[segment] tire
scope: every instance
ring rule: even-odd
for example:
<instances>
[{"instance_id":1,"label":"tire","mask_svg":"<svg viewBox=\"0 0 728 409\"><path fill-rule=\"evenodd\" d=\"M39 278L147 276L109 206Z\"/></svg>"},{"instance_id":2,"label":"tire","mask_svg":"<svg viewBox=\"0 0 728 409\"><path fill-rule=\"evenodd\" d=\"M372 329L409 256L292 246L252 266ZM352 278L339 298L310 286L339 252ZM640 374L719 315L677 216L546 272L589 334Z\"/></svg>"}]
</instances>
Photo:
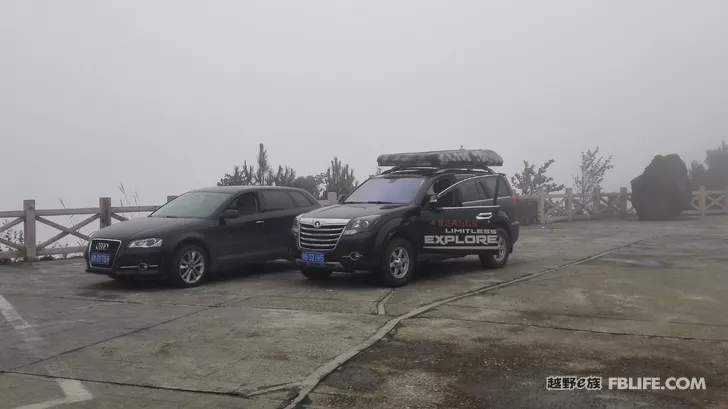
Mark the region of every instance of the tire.
<instances>
[{"instance_id":1,"label":"tire","mask_svg":"<svg viewBox=\"0 0 728 409\"><path fill-rule=\"evenodd\" d=\"M496 252L478 255L483 266L490 269L497 269L505 267L508 261L510 253L509 248L510 244L509 241L509 237L506 231L500 227L496 231L498 239L499 250Z\"/></svg>"},{"instance_id":2,"label":"tire","mask_svg":"<svg viewBox=\"0 0 728 409\"><path fill-rule=\"evenodd\" d=\"M201 247L194 245L184 245L175 252L168 274L168 278L171 283L176 286L182 288L196 287L205 281L208 275L209 265L205 251Z\"/></svg>"},{"instance_id":3,"label":"tire","mask_svg":"<svg viewBox=\"0 0 728 409\"><path fill-rule=\"evenodd\" d=\"M307 267L301 267L300 271L305 277L311 280L318 281L326 280L331 276L333 272L332 270L316 268Z\"/></svg>"},{"instance_id":4,"label":"tire","mask_svg":"<svg viewBox=\"0 0 728 409\"><path fill-rule=\"evenodd\" d=\"M392 287L400 287L409 283L414 275L417 263L417 258L409 241L401 238L394 238L387 246L383 254L379 268L377 272L380 280L383 284Z\"/></svg>"}]
</instances>

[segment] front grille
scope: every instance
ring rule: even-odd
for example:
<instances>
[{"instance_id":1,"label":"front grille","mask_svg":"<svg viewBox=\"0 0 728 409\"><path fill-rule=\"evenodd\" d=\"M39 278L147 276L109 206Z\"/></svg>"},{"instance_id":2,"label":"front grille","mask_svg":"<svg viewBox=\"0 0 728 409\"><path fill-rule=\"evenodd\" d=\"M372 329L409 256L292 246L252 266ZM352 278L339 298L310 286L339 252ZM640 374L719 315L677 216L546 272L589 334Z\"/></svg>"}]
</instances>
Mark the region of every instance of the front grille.
<instances>
[{"instance_id":1,"label":"front grille","mask_svg":"<svg viewBox=\"0 0 728 409\"><path fill-rule=\"evenodd\" d=\"M302 248L310 250L329 251L334 250L347 224L327 224L317 228L313 224L307 223L299 223L299 243Z\"/></svg>"},{"instance_id":2,"label":"front grille","mask_svg":"<svg viewBox=\"0 0 728 409\"><path fill-rule=\"evenodd\" d=\"M118 251L121 244L121 242L116 240L96 239L92 239L89 248L89 265L92 267L108 268L112 268ZM110 254L110 265L96 265L90 262L91 258L90 253L95 253ZM99 246L106 246L100 249Z\"/></svg>"}]
</instances>

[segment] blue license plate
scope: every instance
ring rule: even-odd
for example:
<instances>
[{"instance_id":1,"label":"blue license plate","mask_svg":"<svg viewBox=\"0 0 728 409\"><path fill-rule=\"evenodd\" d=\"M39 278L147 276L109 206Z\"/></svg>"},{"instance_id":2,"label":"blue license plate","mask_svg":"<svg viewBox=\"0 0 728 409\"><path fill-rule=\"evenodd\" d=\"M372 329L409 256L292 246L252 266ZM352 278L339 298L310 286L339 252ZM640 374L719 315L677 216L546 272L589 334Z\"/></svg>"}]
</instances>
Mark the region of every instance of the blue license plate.
<instances>
[{"instance_id":1,"label":"blue license plate","mask_svg":"<svg viewBox=\"0 0 728 409\"><path fill-rule=\"evenodd\" d=\"M93 253L93 251L90 255L90 264L92 265L109 267L111 263L110 254L98 253Z\"/></svg>"},{"instance_id":2,"label":"blue license plate","mask_svg":"<svg viewBox=\"0 0 728 409\"><path fill-rule=\"evenodd\" d=\"M302 260L306 262L319 264L324 263L325 260L324 253L320 252L315 252L303 251L302 254Z\"/></svg>"}]
</instances>

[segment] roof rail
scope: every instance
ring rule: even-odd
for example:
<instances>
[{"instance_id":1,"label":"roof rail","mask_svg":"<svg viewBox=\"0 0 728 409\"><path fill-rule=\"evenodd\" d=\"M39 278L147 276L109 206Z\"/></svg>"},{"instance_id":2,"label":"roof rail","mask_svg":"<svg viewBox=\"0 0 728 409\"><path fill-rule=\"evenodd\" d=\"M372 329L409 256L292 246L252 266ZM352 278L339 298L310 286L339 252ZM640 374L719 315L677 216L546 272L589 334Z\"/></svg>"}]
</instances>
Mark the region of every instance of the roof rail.
<instances>
[{"instance_id":1,"label":"roof rail","mask_svg":"<svg viewBox=\"0 0 728 409\"><path fill-rule=\"evenodd\" d=\"M387 170L382 171L380 174L388 174L396 172L407 171L412 171L423 170L434 171L438 168L433 167L411 166L396 166L392 168Z\"/></svg>"},{"instance_id":2,"label":"roof rail","mask_svg":"<svg viewBox=\"0 0 728 409\"><path fill-rule=\"evenodd\" d=\"M493 170L487 167L466 167L468 168L460 167L441 167L436 170L435 173L441 173L461 171L470 172L481 172L489 174L495 173Z\"/></svg>"},{"instance_id":3,"label":"roof rail","mask_svg":"<svg viewBox=\"0 0 728 409\"><path fill-rule=\"evenodd\" d=\"M464 172L474 172L490 174L494 174L495 173L491 168L479 166L475 167L449 166L426 167L422 166L397 166L390 169L382 171L379 175L384 175L396 173L415 172L427 172L433 174Z\"/></svg>"}]
</instances>

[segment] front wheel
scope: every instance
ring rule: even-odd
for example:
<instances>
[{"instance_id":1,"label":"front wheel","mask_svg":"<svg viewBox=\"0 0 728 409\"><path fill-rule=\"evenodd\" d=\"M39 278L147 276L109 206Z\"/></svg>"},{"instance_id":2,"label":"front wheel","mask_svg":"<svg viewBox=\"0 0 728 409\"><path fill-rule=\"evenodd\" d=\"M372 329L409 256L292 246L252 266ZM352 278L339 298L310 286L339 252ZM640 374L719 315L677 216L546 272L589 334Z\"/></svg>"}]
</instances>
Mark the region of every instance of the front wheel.
<instances>
[{"instance_id":1,"label":"front wheel","mask_svg":"<svg viewBox=\"0 0 728 409\"><path fill-rule=\"evenodd\" d=\"M495 231L498 237L497 243L498 249L491 253L478 255L483 266L493 269L503 268L506 264L509 258L509 239L508 235L504 229L499 228Z\"/></svg>"},{"instance_id":2,"label":"front wheel","mask_svg":"<svg viewBox=\"0 0 728 409\"><path fill-rule=\"evenodd\" d=\"M175 253L169 273L169 280L175 285L183 288L199 286L207 277L209 266L204 250L198 246L194 245L185 245Z\"/></svg>"},{"instance_id":3,"label":"front wheel","mask_svg":"<svg viewBox=\"0 0 728 409\"><path fill-rule=\"evenodd\" d=\"M332 270L316 268L306 267L301 267L300 270L303 275L307 278L312 280L319 281L324 280L331 276L333 272Z\"/></svg>"},{"instance_id":4,"label":"front wheel","mask_svg":"<svg viewBox=\"0 0 728 409\"><path fill-rule=\"evenodd\" d=\"M394 238L389 244L385 250L378 270L379 276L382 282L386 285L392 287L398 287L406 285L413 277L417 262L415 254L411 245L407 240L400 238Z\"/></svg>"}]
</instances>

